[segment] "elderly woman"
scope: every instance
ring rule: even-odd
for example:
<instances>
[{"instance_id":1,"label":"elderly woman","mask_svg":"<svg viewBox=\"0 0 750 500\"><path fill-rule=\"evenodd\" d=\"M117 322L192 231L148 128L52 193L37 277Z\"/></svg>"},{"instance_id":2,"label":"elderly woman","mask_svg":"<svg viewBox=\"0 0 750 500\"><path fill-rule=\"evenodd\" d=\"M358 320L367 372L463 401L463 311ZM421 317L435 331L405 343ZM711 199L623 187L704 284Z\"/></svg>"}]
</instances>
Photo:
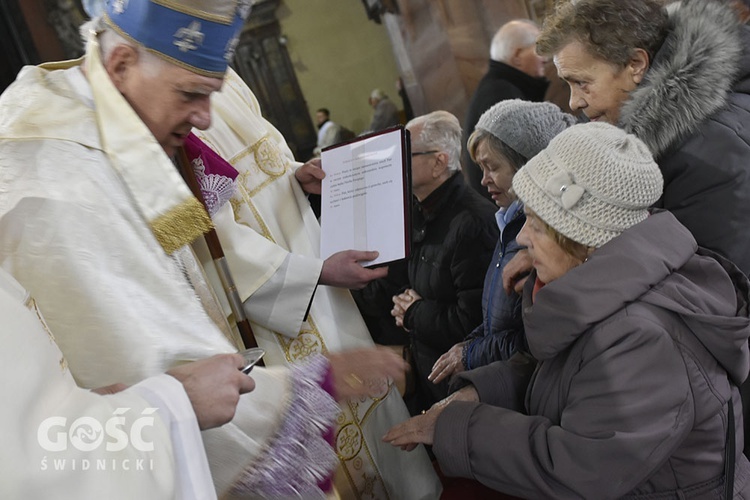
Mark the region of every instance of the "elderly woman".
<instances>
[{"instance_id":1,"label":"elderly woman","mask_svg":"<svg viewBox=\"0 0 750 500\"><path fill-rule=\"evenodd\" d=\"M585 114L591 121L602 121L619 126L644 141L655 157L664 178L664 192L656 206L671 211L691 232L701 246L717 251L737 264L746 274L750 273L750 231L746 231L746 222L750 217L750 177L747 166L750 161L750 27L741 27L734 11L723 2L712 0L687 0L673 4L668 11L661 0L582 0L575 2L560 2L557 10L546 19L537 44L537 52L553 58L559 74L571 87L570 108ZM508 276L505 284L510 285L513 276Z\"/></svg>"},{"instance_id":2,"label":"elderly woman","mask_svg":"<svg viewBox=\"0 0 750 500\"><path fill-rule=\"evenodd\" d=\"M575 123L575 118L562 112L556 105L549 103L537 103L515 99L498 102L481 116L474 131L469 138L467 147L472 160L481 168L483 185L499 209L496 218L500 232L491 263L485 276L482 299L483 321L461 342L456 344L436 362L429 377L436 384L456 373L506 359L518 351L527 351L521 316L521 298L516 292L506 295L500 285L503 268L519 249L516 237L525 221L522 203L512 194L511 183L514 175L528 160L545 148L553 137Z\"/></svg>"},{"instance_id":3,"label":"elderly woman","mask_svg":"<svg viewBox=\"0 0 750 500\"><path fill-rule=\"evenodd\" d=\"M662 175L643 142L606 123L594 123L570 127L515 175L512 186L525 206L527 221L517 240L528 247L535 268L524 289L523 317L530 351L540 361L522 405L503 388L503 362L458 375L472 384L452 396L460 402L447 401L389 431L384 440L409 449L416 442L430 443L445 474L475 478L494 489L526 498L616 498L628 495L639 498L732 498L732 489L742 499L750 495L750 465L741 452L740 400L738 386L748 372L749 301L747 279L730 261L698 247L690 232L667 211L648 213L648 207L662 194Z\"/></svg>"}]
</instances>

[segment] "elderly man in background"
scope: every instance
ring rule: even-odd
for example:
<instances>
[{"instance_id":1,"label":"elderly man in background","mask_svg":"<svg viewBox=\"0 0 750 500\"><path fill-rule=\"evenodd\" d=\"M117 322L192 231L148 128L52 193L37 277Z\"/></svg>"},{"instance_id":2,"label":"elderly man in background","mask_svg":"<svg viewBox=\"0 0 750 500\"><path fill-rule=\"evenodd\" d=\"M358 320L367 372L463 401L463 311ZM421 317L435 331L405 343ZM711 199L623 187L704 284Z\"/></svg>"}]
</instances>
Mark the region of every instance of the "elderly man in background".
<instances>
[{"instance_id":1,"label":"elderly man in background","mask_svg":"<svg viewBox=\"0 0 750 500\"><path fill-rule=\"evenodd\" d=\"M481 297L484 277L498 236L494 205L466 186L460 171L461 129L456 117L445 111L437 111L411 120L406 127L411 132L412 180L414 199L412 219L412 251L406 266L392 266L388 278L372 282L359 294L358 303L370 315L387 314L390 309L397 325L405 330L403 337L410 344L415 363L416 392L413 398L407 401L410 411L416 414L447 395L447 382L435 385L427 379L436 360L482 321Z\"/></svg>"},{"instance_id":2,"label":"elderly man in background","mask_svg":"<svg viewBox=\"0 0 750 500\"><path fill-rule=\"evenodd\" d=\"M374 132L400 124L399 112L396 106L381 89L376 88L372 91L368 101L374 110L372 119L368 129L369 132Z\"/></svg>"},{"instance_id":3,"label":"elderly man in background","mask_svg":"<svg viewBox=\"0 0 750 500\"><path fill-rule=\"evenodd\" d=\"M535 50L536 41L540 30L534 22L524 19L517 19L504 24L493 37L490 48L490 58L488 71L481 80L471 100L466 114L463 143L465 146L481 115L496 103L507 99L519 99L536 102L543 101L549 83L545 76L545 59L537 54ZM482 176L479 168L465 151L462 160L464 167L464 175L469 185L489 200L489 195L481 182Z\"/></svg>"},{"instance_id":4,"label":"elderly man in background","mask_svg":"<svg viewBox=\"0 0 750 500\"><path fill-rule=\"evenodd\" d=\"M230 268L236 267L239 299L254 323L290 336L272 334L267 357L271 364L305 358L310 362L289 369L255 370L256 391L240 399L236 416L229 424L202 434L218 495L250 494L270 498L326 492L326 477L338 461L350 459L361 465L354 492L365 490L365 481L377 497L384 497L402 475L378 469L375 459L388 461L367 444L371 422L386 428L392 411L406 413L402 402L375 380L386 376L397 377L401 363L381 351L344 355L332 351L371 345L347 291L319 289L311 306L313 292L318 283L357 287L380 274L357 264L375 252L344 252L332 261L295 255L275 243L313 247L315 228L295 204L298 198L284 198L284 206L250 203L259 190L247 191L252 174L235 169L189 132L211 125L211 94L219 90L240 29L251 5L249 1L178 2L132 1L109 2L105 16L88 25L88 46L84 60L25 69L0 99L0 253L0 264L38 299L78 382L89 388L115 382L134 383L185 361L237 350L243 344L228 323L227 300L201 234L215 225ZM257 170L266 174L263 185L290 183L303 199L298 181L315 184L321 172L310 165L295 169L276 129L260 127L242 131L259 135L242 150L258 159ZM335 416L328 393L374 393L377 388L378 403L346 405L345 410L366 408L367 414L342 419L335 452L324 440ZM205 208L190 191L169 159L184 145L197 181ZM425 457L409 469L426 495L435 495L434 476ZM348 299L351 313L344 307L340 319L347 335L339 335L326 316ZM234 82L230 93L247 105L254 98L234 93L240 84ZM357 460L360 451L373 457L369 463ZM237 125L229 116L226 130ZM293 442L306 444L289 452ZM342 445L358 441L357 449ZM259 225L269 233L254 232Z\"/></svg>"}]
</instances>

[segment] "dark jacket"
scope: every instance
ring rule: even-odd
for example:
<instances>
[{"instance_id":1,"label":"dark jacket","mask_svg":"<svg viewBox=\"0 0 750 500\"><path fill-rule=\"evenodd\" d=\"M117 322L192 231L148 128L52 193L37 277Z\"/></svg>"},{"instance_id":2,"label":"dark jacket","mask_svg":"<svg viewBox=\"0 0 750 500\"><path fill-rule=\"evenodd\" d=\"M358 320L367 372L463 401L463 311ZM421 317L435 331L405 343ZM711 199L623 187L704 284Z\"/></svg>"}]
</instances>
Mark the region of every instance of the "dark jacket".
<instances>
[{"instance_id":1,"label":"dark jacket","mask_svg":"<svg viewBox=\"0 0 750 500\"><path fill-rule=\"evenodd\" d=\"M730 396L737 416L740 411L738 386L750 367L747 339L750 335L748 280L733 264L716 254L699 250L692 235L670 213L660 211L595 251L587 261L539 290L532 304L532 281L524 291L524 320L530 352L540 362L525 395L525 414L481 403L452 403L438 416L433 449L445 474L477 478L490 487L525 498L614 498L636 494L653 494L639 498L719 498L723 482L724 454ZM499 362L462 375L473 381L482 401L499 401L502 387L492 375ZM735 498L750 498L750 464L736 447ZM742 423L735 419L735 442L742 443ZM692 496L685 490L700 484ZM671 497L653 495L672 491Z\"/></svg>"},{"instance_id":2,"label":"dark jacket","mask_svg":"<svg viewBox=\"0 0 750 500\"><path fill-rule=\"evenodd\" d=\"M699 245L717 251L737 264L746 274L750 273L750 233L747 229L750 218L750 28L741 28L733 11L718 2L707 0L689 0L672 17L673 27L640 86L632 92L621 113L621 126L644 141L654 153L664 177L664 193L657 206L670 210L692 233Z\"/></svg>"},{"instance_id":3,"label":"dark jacket","mask_svg":"<svg viewBox=\"0 0 750 500\"><path fill-rule=\"evenodd\" d=\"M505 266L515 255L522 246L517 243L515 238L520 231L526 219L521 206L502 231L495 248L492 261L485 276L482 299L483 323L473 330L466 338L467 346L466 369L468 370L510 358L515 352L528 350L525 337L521 312L521 297L514 292L510 296L505 293L502 284L502 273Z\"/></svg>"},{"instance_id":4,"label":"dark jacket","mask_svg":"<svg viewBox=\"0 0 750 500\"><path fill-rule=\"evenodd\" d=\"M492 256L492 251L499 234L494 215L496 207L466 186L459 171L446 181L421 202L414 202L412 218L412 251L407 264L402 270L406 275L397 276L397 267L392 268L388 278L373 282L357 295L357 301L371 319L376 315L379 307L381 318L388 314L388 321L392 322L389 312L392 307L392 296L406 287L414 289L422 298L408 309L404 319L415 362L417 386L416 403L408 405L412 411L424 409L447 395L447 382L437 386L426 380L435 361L456 343L461 342L472 328L482 321L481 301L483 277Z\"/></svg>"},{"instance_id":5,"label":"dark jacket","mask_svg":"<svg viewBox=\"0 0 750 500\"><path fill-rule=\"evenodd\" d=\"M474 130L477 123L482 114L495 104L501 101L511 99L521 99L536 102L542 102L549 83L545 78L533 77L519 70L501 62L490 60L488 71L480 81L468 107L465 121L463 142L465 146L468 138ZM471 159L465 148L462 161L464 175L469 185L489 200L491 199L486 189L481 184L481 170Z\"/></svg>"},{"instance_id":6,"label":"dark jacket","mask_svg":"<svg viewBox=\"0 0 750 500\"><path fill-rule=\"evenodd\" d=\"M426 380L436 360L455 344L462 341L475 325L482 321L481 303L483 276L491 259L494 245L498 237L498 229L494 215L496 206L482 198L465 184L459 171L421 202L416 202L413 211L413 245L408 267L409 285L423 298L408 308L404 318L404 326L409 330L419 381L424 383L434 398L430 405L447 395L447 383L436 385Z\"/></svg>"}]
</instances>

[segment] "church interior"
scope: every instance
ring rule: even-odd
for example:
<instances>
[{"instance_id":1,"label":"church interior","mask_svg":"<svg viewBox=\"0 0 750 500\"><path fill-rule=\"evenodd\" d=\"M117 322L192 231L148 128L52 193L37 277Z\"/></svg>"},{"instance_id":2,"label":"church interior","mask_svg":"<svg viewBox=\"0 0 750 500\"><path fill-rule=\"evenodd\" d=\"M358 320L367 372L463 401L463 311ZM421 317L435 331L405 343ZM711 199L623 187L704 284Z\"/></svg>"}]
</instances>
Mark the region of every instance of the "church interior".
<instances>
[{"instance_id":1,"label":"church interior","mask_svg":"<svg viewBox=\"0 0 750 500\"><path fill-rule=\"evenodd\" d=\"M454 113L462 122L471 97L488 64L490 40L498 27L513 18L530 18L540 22L546 10L553 7L553 0L325 0L313 2L305 0L255 0L236 51L234 66L258 97L264 114L284 135L299 160L307 160L316 144L315 111L322 107L331 110L331 119L358 134L366 130L372 111L367 99L373 89L380 88L403 110L404 104L395 83L400 79L415 116L440 109ZM80 0L0 0L0 92L11 83L22 66L80 57L84 48L77 28L88 18ZM567 96L551 99L564 108Z\"/></svg>"},{"instance_id":2,"label":"church interior","mask_svg":"<svg viewBox=\"0 0 750 500\"><path fill-rule=\"evenodd\" d=\"M750 231L750 0L583 0L107 0L106 11L91 12L106 0L0 0L0 330L8 340L0 359L10 452L0 453L0 498L41 498L46 483L59 488L65 498L97 498L74 493L109 486L108 498L310 498L431 500L545 498L750 498ZM71 448L47 446L47 411L90 412L125 423L117 394L144 416L159 411L155 439L170 467L129 480L124 464L154 449L101 447L73 440L79 419L69 426ZM112 462L110 477L74 469L100 452ZM47 450L57 473L56 457L72 457L71 474L46 474ZM133 494L153 482L185 495ZM399 255L380 261L384 239L397 240ZM342 234L345 247L326 254L325 244ZM387 99L389 123L377 122Z\"/></svg>"}]
</instances>

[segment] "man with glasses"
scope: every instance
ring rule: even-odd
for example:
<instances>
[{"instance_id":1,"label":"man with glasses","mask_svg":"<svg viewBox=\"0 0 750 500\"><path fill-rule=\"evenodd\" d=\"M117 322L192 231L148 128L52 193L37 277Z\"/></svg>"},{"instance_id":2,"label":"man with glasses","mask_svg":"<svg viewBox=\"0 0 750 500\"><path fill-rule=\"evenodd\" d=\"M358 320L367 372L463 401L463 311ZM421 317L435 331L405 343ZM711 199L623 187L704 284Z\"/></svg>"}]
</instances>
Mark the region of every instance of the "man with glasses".
<instances>
[{"instance_id":1,"label":"man with glasses","mask_svg":"<svg viewBox=\"0 0 750 500\"><path fill-rule=\"evenodd\" d=\"M483 279L499 234L494 217L495 206L466 185L460 171L461 127L456 117L446 111L437 111L411 120L406 127L411 133L411 168L414 199L412 218L412 253L404 266L392 265L387 278L374 281L356 296L360 307L372 326L373 320L385 323L383 316L400 328L401 343L409 343L414 357L416 385L416 393L406 399L411 413L419 413L447 395L447 383L436 385L426 380L435 361L456 342L460 342L482 320L481 299Z\"/></svg>"}]
</instances>

